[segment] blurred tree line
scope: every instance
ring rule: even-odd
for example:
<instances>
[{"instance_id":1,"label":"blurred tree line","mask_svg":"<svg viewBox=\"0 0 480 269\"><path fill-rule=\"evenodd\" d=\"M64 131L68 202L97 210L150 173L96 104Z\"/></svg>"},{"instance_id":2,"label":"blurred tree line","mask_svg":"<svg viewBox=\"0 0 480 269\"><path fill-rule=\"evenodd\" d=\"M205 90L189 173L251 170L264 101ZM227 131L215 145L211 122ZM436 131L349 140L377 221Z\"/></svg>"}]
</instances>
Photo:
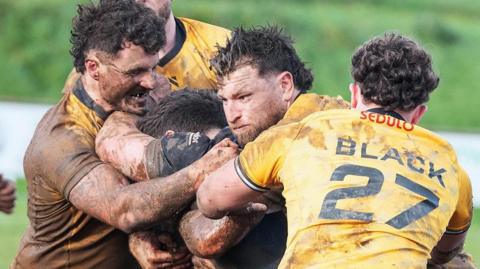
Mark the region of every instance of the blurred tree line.
<instances>
[{"instance_id":1,"label":"blurred tree line","mask_svg":"<svg viewBox=\"0 0 480 269\"><path fill-rule=\"evenodd\" d=\"M419 41L432 53L435 66L441 77L440 89L432 95L431 112L427 114L424 125L440 129L453 129L480 130L480 117L477 117L480 91L476 90L475 78L480 74L480 52L477 48L480 41L480 0L362 0L238 0L175 0L173 9L176 15L193 18L230 28L241 25L247 26L254 25L279 24L296 39L298 52L308 63L315 73L314 91L325 94L343 95L347 98L347 85L351 81L349 73L350 57L355 48L370 38L386 31L396 31L414 38ZM54 103L58 99L65 78L72 67L72 61L69 54L71 21L76 12L77 1L45 0L0 0L0 99Z\"/></svg>"}]
</instances>

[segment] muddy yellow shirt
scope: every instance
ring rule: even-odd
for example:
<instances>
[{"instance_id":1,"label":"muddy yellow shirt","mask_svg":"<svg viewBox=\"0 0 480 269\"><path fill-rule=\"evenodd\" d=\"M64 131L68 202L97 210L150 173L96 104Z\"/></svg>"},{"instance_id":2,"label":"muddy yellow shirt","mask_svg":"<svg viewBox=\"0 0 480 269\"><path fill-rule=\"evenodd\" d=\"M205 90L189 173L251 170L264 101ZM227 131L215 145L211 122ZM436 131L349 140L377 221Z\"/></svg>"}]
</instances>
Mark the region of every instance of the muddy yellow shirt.
<instances>
[{"instance_id":1,"label":"muddy yellow shirt","mask_svg":"<svg viewBox=\"0 0 480 269\"><path fill-rule=\"evenodd\" d=\"M430 252L444 232L459 233L467 229L471 221L472 195L469 179L458 163L452 147L443 139L423 128L409 124L396 118L379 114L346 109L330 110L292 119L291 115L307 110L306 99L318 97L305 95L297 99L279 124L262 133L256 140L246 146L236 161L236 171L248 186L257 191L263 191L281 183L284 188L283 195L286 200L288 227L287 249L279 268L425 268Z\"/></svg>"},{"instance_id":2,"label":"muddy yellow shirt","mask_svg":"<svg viewBox=\"0 0 480 269\"><path fill-rule=\"evenodd\" d=\"M38 125L24 158L24 166L28 191L28 215L30 223L20 243L19 249L11 268L68 268L75 269L102 268L106 269L139 268L138 264L130 253L128 247L128 238L126 234L90 216L73 206L69 201L69 193L79 181L93 169L102 163L95 153L95 138L107 115L101 108L96 106L81 85L77 83L73 90L66 93L60 102L49 110Z\"/></svg>"},{"instance_id":3,"label":"muddy yellow shirt","mask_svg":"<svg viewBox=\"0 0 480 269\"><path fill-rule=\"evenodd\" d=\"M217 50L216 45L224 45L227 39L230 35L230 31L217 26L186 18L176 18L176 43L173 49L159 61L156 71L161 74L165 75L169 80L173 90L177 90L186 87L201 89L216 89L216 77L210 66L210 60Z\"/></svg>"}]
</instances>

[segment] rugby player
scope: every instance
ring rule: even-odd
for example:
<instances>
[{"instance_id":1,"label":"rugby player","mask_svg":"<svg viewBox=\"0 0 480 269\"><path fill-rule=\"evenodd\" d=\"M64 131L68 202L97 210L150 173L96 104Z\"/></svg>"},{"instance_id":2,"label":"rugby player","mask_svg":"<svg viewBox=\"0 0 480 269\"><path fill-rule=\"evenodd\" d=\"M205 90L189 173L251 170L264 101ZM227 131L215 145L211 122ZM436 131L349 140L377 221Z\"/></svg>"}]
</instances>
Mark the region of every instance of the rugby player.
<instances>
[{"instance_id":1,"label":"rugby player","mask_svg":"<svg viewBox=\"0 0 480 269\"><path fill-rule=\"evenodd\" d=\"M154 165L161 162L155 161L163 153L154 147L156 143L152 137L139 134L134 122L119 118L115 119L115 114L106 122L97 139L97 154L130 177L139 180L148 179L148 166ZM283 216L278 213L276 220L273 214L266 216L259 225L243 242L217 260L236 261L239 268L276 268L278 263L278 255L283 252L285 245L285 239L281 237L285 232ZM296 53L289 39L285 38L276 43L270 40L271 36L262 36L259 41L249 40L247 42L263 42L265 53L271 54L272 59L278 60L266 71L277 70L285 70L291 74L295 73L295 80L301 87L302 91L310 90L313 79L311 72L303 64ZM311 94L303 101L303 105L314 110L320 110L334 108L347 108L348 104L340 99L323 97ZM242 125L250 124L255 125L262 124L266 121L271 122L271 118L256 119L255 116L261 115L270 104L267 98L269 92L263 94L264 98L258 98L249 103L251 107L257 109L252 113L242 118ZM217 248L217 244L226 242L217 240L211 249L205 248L206 244L201 244L197 242L213 242L208 240L188 241L197 238L202 238L201 233L197 236L184 236L190 249L196 254L202 256L218 256L216 249L223 251L227 248ZM227 118L234 133L239 135L240 139L245 140L245 129L239 130L239 123L236 110L226 111ZM209 231L208 225L199 225L193 220L190 226L186 225L181 228L188 227L195 232L195 226L200 231ZM259 233L252 234L256 231L270 231L274 230L281 236L277 237ZM270 192L269 200L276 200L275 204L283 202ZM245 101L246 96L237 95L239 102ZM201 215L197 212L191 213L196 219L200 219ZM241 246L249 246L249 251L241 250ZM245 240L253 238L256 239L247 244ZM155 152L157 153L146 156L145 152ZM273 245L266 248L261 246L269 243ZM264 250L267 249L274 250L269 253ZM237 231L229 230L233 234Z\"/></svg>"},{"instance_id":2,"label":"rugby player","mask_svg":"<svg viewBox=\"0 0 480 269\"><path fill-rule=\"evenodd\" d=\"M11 214L13 210L15 205L16 195L16 190L15 185L13 182L8 180L4 178L2 174L0 174L0 212L2 212L6 214Z\"/></svg>"},{"instance_id":3,"label":"rugby player","mask_svg":"<svg viewBox=\"0 0 480 269\"><path fill-rule=\"evenodd\" d=\"M158 74L167 77L171 90L178 90L186 87L200 89L216 89L216 77L213 71L210 67L209 60L215 53L217 45L224 45L231 32L224 28L195 20L188 18L175 17L171 8L172 0L137 0L136 2L143 4L153 10L160 17L165 21L164 27L165 31L165 45L159 50L159 59L158 64L155 68ZM65 83L64 91L73 87L78 74L73 69ZM151 93L156 93L159 97L164 96L167 85L158 89L160 90Z\"/></svg>"},{"instance_id":4,"label":"rugby player","mask_svg":"<svg viewBox=\"0 0 480 269\"><path fill-rule=\"evenodd\" d=\"M177 210L189 204L205 174L219 166L224 160L232 157L237 149L228 146L226 141L219 144L197 162L168 177L131 185L128 179L111 166L101 161L95 153L95 138L105 119L111 112L119 110L141 115L145 112L146 94L157 87L158 78L154 70L158 61L158 52L165 42L162 20L151 10L135 2L102 0L97 3L78 5L78 13L73 22L71 41L75 68L81 75L72 91L66 92L60 101L46 113L38 125L24 159L24 165L28 188L28 214L30 222L21 242L15 259L11 268L139 268L138 264L129 252L127 233L146 229L169 217ZM174 258L185 268L190 262L190 255L187 251L176 253Z\"/></svg>"},{"instance_id":5,"label":"rugby player","mask_svg":"<svg viewBox=\"0 0 480 269\"><path fill-rule=\"evenodd\" d=\"M172 93L163 98L158 105L141 118L137 124L143 135L136 129L134 115L117 112L108 119L97 137L97 150L99 157L117 167L133 179L145 174L149 177L164 176L184 167L204 154L210 141L204 135L218 141L228 134L225 129L219 130L227 124L221 102L215 94L210 91L181 90ZM283 254L286 238L286 221L283 211L283 204L278 196L273 193L268 193L261 202L269 205L270 211L262 220L263 212L226 217L220 220L212 220L205 217L196 210L187 213L180 223L180 232L190 250L199 257L215 258L214 268L276 268ZM131 240L137 244L130 244L130 248L142 265L153 266L147 260L156 261L154 249L158 249L158 244L142 238L155 238L151 231L134 234ZM203 135L195 137L198 142L187 145L178 141L172 149L168 146L173 139L183 139L180 137L161 136L171 131L185 131L192 132L199 131ZM137 167L144 167L147 172L131 173ZM174 160L165 160L165 151L170 156L177 156ZM143 155L143 164L136 161L142 158L135 155ZM134 144L137 150L127 150ZM119 163L120 159L127 164ZM139 177L135 180L145 180ZM199 258L194 259L197 263Z\"/></svg>"},{"instance_id":6,"label":"rugby player","mask_svg":"<svg viewBox=\"0 0 480 269\"><path fill-rule=\"evenodd\" d=\"M435 265L445 263L457 254L463 244L472 217L472 196L469 178L458 163L454 150L447 142L435 134L417 125L426 110L429 94L437 87L439 79L433 71L430 56L412 40L395 34L389 34L366 43L354 54L352 72L354 83L350 86L352 110L340 109L318 112L306 104L314 102L311 95L300 94L303 87L294 80L296 73L268 67L279 60L266 47L264 39L279 40L284 39L277 29L268 27L245 31L241 29L234 30L232 38L213 60L213 66L219 75L219 95L223 100L228 121L240 142L247 144L239 156L208 176L197 192L197 202L201 213L213 218L220 218L273 187L282 186L287 208L288 230L287 249L279 268L425 268L428 260ZM243 123L243 117L271 118L257 125ZM254 107L250 104L259 98L269 102L262 107Z\"/></svg>"}]
</instances>

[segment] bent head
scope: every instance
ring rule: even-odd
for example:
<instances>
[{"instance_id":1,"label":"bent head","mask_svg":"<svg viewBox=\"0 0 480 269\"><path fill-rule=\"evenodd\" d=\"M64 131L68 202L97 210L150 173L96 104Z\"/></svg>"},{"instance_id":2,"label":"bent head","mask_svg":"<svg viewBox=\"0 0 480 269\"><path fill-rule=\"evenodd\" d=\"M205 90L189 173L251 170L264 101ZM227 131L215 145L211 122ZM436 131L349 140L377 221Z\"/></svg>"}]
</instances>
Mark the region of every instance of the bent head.
<instances>
[{"instance_id":1,"label":"bent head","mask_svg":"<svg viewBox=\"0 0 480 269\"><path fill-rule=\"evenodd\" d=\"M238 28L233 31L232 36L224 47L220 48L217 55L211 61L212 66L217 73L219 88L218 94L223 103L228 124L242 146L256 138L261 132L275 124L282 118L299 93L309 90L312 86L313 78L311 71L307 69L296 53L292 39L276 27L260 27L249 29Z\"/></svg>"},{"instance_id":2,"label":"bent head","mask_svg":"<svg viewBox=\"0 0 480 269\"><path fill-rule=\"evenodd\" d=\"M222 105L216 94L210 90L195 90L186 89L173 92L160 100L158 104L143 117L139 120L138 124L139 130L151 136L159 138L170 131L181 132L200 132L212 137L216 135L218 131L227 125Z\"/></svg>"},{"instance_id":3,"label":"bent head","mask_svg":"<svg viewBox=\"0 0 480 269\"><path fill-rule=\"evenodd\" d=\"M172 0L136 0L136 2L140 3L153 10L157 15L165 20L166 20L172 15L171 4Z\"/></svg>"},{"instance_id":4,"label":"bent head","mask_svg":"<svg viewBox=\"0 0 480 269\"><path fill-rule=\"evenodd\" d=\"M74 64L77 71L88 76L98 82L98 94L103 102L107 103L112 110L119 110L139 114L145 113L147 92L158 87L159 78L154 69L158 61L158 52L165 43L165 35L163 27L164 22L149 9L131 0L102 0L97 4L79 5L77 15L74 20L71 40L72 46L70 52L74 58Z\"/></svg>"},{"instance_id":5,"label":"bent head","mask_svg":"<svg viewBox=\"0 0 480 269\"><path fill-rule=\"evenodd\" d=\"M395 111L401 114L408 121L414 124L418 122L426 111L426 106L430 93L438 87L439 79L433 70L430 55L413 40L396 34L388 33L381 37L375 38L362 45L354 54L352 58L352 69L351 73L355 83L350 85L352 108L363 110L373 107L382 107L388 111Z\"/></svg>"}]
</instances>

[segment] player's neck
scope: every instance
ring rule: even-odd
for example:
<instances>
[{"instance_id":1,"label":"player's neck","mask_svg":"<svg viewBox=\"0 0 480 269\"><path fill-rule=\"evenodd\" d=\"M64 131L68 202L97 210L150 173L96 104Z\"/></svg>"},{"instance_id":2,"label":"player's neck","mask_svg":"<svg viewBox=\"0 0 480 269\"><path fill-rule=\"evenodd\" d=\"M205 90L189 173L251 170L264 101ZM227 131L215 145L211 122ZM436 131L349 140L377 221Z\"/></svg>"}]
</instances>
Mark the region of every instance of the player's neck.
<instances>
[{"instance_id":1,"label":"player's neck","mask_svg":"<svg viewBox=\"0 0 480 269\"><path fill-rule=\"evenodd\" d=\"M113 111L114 109L112 105L111 105L102 98L100 92L100 86L97 80L95 80L89 76L87 75L82 75L81 80L84 88L89 97L99 106L106 112L108 113Z\"/></svg>"},{"instance_id":2,"label":"player's neck","mask_svg":"<svg viewBox=\"0 0 480 269\"><path fill-rule=\"evenodd\" d=\"M399 110L392 110L395 112L399 114L405 121L410 123L412 119L412 112L407 112ZM356 108L363 111L368 111L368 110L377 108L384 109L384 108L378 105L373 103L368 103L370 104L363 104L359 107Z\"/></svg>"},{"instance_id":3,"label":"player's neck","mask_svg":"<svg viewBox=\"0 0 480 269\"><path fill-rule=\"evenodd\" d=\"M165 45L159 52L159 57L160 59L164 57L168 52L172 50L175 44L176 32L176 26L175 19L173 13L171 13L166 22L165 27L166 41Z\"/></svg>"}]
</instances>

